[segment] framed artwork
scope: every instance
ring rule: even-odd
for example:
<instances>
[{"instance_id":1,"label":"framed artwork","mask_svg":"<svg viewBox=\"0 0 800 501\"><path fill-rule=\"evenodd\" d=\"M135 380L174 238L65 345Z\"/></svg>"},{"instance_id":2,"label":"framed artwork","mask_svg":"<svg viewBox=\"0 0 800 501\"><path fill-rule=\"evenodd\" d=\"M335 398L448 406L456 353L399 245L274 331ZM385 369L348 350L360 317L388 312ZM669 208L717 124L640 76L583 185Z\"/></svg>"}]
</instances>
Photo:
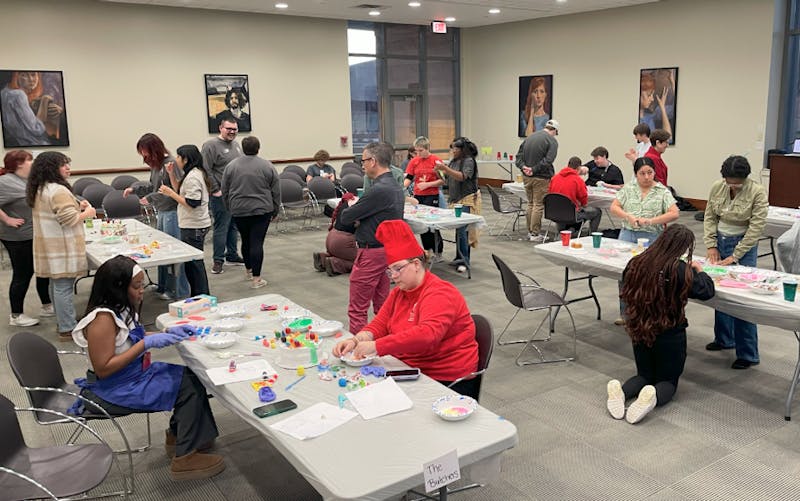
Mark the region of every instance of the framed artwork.
<instances>
[{"instance_id":1,"label":"framed artwork","mask_svg":"<svg viewBox=\"0 0 800 501\"><path fill-rule=\"evenodd\" d=\"M640 70L640 86L638 123L646 123L652 131L656 129L663 129L671 134L670 144L674 144L676 139L676 115L678 72L677 66L670 68L653 68Z\"/></svg>"},{"instance_id":2,"label":"framed artwork","mask_svg":"<svg viewBox=\"0 0 800 501\"><path fill-rule=\"evenodd\" d=\"M248 75L234 75L204 74L207 101L208 129L209 133L218 134L220 122L224 119L232 119L236 121L240 132L251 132L252 128L251 123Z\"/></svg>"},{"instance_id":3,"label":"framed artwork","mask_svg":"<svg viewBox=\"0 0 800 501\"><path fill-rule=\"evenodd\" d=\"M518 137L526 137L535 131L543 129L547 121L553 117L552 101L553 91L553 75L543 75L539 76L519 76L519 98Z\"/></svg>"},{"instance_id":4,"label":"framed artwork","mask_svg":"<svg viewBox=\"0 0 800 501\"><path fill-rule=\"evenodd\" d=\"M18 70L0 70L0 117L2 121L3 142L6 149L15 148L53 146L69 146L69 141L62 71Z\"/></svg>"}]
</instances>

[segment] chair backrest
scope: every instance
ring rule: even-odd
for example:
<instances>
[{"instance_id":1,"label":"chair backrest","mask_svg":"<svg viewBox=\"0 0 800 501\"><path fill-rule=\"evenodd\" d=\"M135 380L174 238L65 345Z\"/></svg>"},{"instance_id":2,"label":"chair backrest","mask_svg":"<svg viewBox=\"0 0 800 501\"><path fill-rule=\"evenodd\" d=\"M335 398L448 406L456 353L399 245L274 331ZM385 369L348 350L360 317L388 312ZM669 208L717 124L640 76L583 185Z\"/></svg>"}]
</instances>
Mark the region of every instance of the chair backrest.
<instances>
[{"instance_id":1,"label":"chair backrest","mask_svg":"<svg viewBox=\"0 0 800 501\"><path fill-rule=\"evenodd\" d=\"M62 367L55 347L45 339L30 332L18 332L8 341L7 354L11 368L20 385L24 387L41 387L62 388L65 384ZM51 394L45 392L39 391L35 392L28 392L28 397L33 407L47 408L46 402Z\"/></svg>"},{"instance_id":2,"label":"chair backrest","mask_svg":"<svg viewBox=\"0 0 800 501\"><path fill-rule=\"evenodd\" d=\"M123 190L131 186L135 182L139 181L139 179L131 175L119 175L112 180L111 185L114 189Z\"/></svg>"},{"instance_id":3,"label":"chair backrest","mask_svg":"<svg viewBox=\"0 0 800 501\"><path fill-rule=\"evenodd\" d=\"M104 184L100 180L94 177L83 177L76 180L72 185L73 193L76 195L82 195L84 190L91 184Z\"/></svg>"},{"instance_id":4,"label":"chair backrest","mask_svg":"<svg viewBox=\"0 0 800 501\"><path fill-rule=\"evenodd\" d=\"M557 193L548 193L544 198L543 202L544 206L544 217L554 222L564 224L573 224L577 223L576 214L576 206L567 196Z\"/></svg>"},{"instance_id":5,"label":"chair backrest","mask_svg":"<svg viewBox=\"0 0 800 501\"><path fill-rule=\"evenodd\" d=\"M301 187L305 185L305 177L301 178L297 173L289 171L290 172L284 171L279 176L280 179L290 179L299 183Z\"/></svg>"},{"instance_id":6,"label":"chair backrest","mask_svg":"<svg viewBox=\"0 0 800 501\"><path fill-rule=\"evenodd\" d=\"M340 170L340 175L343 177L348 174L354 174L360 176L364 175L363 169L357 164L353 162L348 162L343 164Z\"/></svg>"},{"instance_id":7,"label":"chair backrest","mask_svg":"<svg viewBox=\"0 0 800 501\"><path fill-rule=\"evenodd\" d=\"M0 394L0 426L3 431L3 438L0 442L0 465L12 465L11 459L22 449L26 447L13 402L4 396Z\"/></svg>"},{"instance_id":8,"label":"chair backrest","mask_svg":"<svg viewBox=\"0 0 800 501\"><path fill-rule=\"evenodd\" d=\"M293 165L288 165L284 168L282 172L292 172L296 174L300 177L303 182L306 178L306 170L301 167L297 165L291 164Z\"/></svg>"},{"instance_id":9,"label":"chair backrest","mask_svg":"<svg viewBox=\"0 0 800 501\"><path fill-rule=\"evenodd\" d=\"M281 190L281 201L285 204L287 203L300 202L304 200L302 187L296 180L281 178L279 179Z\"/></svg>"},{"instance_id":10,"label":"chair backrest","mask_svg":"<svg viewBox=\"0 0 800 501\"><path fill-rule=\"evenodd\" d=\"M139 198L143 198L153 193L153 184L149 181L138 181L129 186L133 191Z\"/></svg>"},{"instance_id":11,"label":"chair backrest","mask_svg":"<svg viewBox=\"0 0 800 501\"><path fill-rule=\"evenodd\" d=\"M510 303L518 308L523 308L523 300L520 285L520 280L510 267L501 259L492 253L492 257L500 273L504 292L507 299Z\"/></svg>"},{"instance_id":12,"label":"chair backrest","mask_svg":"<svg viewBox=\"0 0 800 501\"><path fill-rule=\"evenodd\" d=\"M489 185L487 185L488 190L492 201L492 206L494 211L503 213L503 211L499 197L498 193Z\"/></svg>"},{"instance_id":13,"label":"chair backrest","mask_svg":"<svg viewBox=\"0 0 800 501\"><path fill-rule=\"evenodd\" d=\"M488 367L493 351L494 342L493 339L493 330L491 325L487 318L481 315L473 314L472 317L475 324L476 332L476 340L478 344L479 355L478 364L478 371L484 370Z\"/></svg>"},{"instance_id":14,"label":"chair backrest","mask_svg":"<svg viewBox=\"0 0 800 501\"><path fill-rule=\"evenodd\" d=\"M317 176L308 181L308 188L314 195L317 200L325 200L333 198L337 198L337 194L335 186L331 180L320 176Z\"/></svg>"},{"instance_id":15,"label":"chair backrest","mask_svg":"<svg viewBox=\"0 0 800 501\"><path fill-rule=\"evenodd\" d=\"M356 193L358 188L363 188L363 175L353 173L349 173L343 175L340 182L342 187L348 192L352 193Z\"/></svg>"},{"instance_id":16,"label":"chair backrest","mask_svg":"<svg viewBox=\"0 0 800 501\"><path fill-rule=\"evenodd\" d=\"M81 195L94 207L98 208L102 206L104 196L115 189L105 184L91 184L84 189Z\"/></svg>"},{"instance_id":17,"label":"chair backrest","mask_svg":"<svg viewBox=\"0 0 800 501\"><path fill-rule=\"evenodd\" d=\"M106 218L125 218L140 217L142 214L139 198L136 194L132 193L125 197L123 195L123 191L115 190L106 194L102 201L102 205Z\"/></svg>"}]
</instances>

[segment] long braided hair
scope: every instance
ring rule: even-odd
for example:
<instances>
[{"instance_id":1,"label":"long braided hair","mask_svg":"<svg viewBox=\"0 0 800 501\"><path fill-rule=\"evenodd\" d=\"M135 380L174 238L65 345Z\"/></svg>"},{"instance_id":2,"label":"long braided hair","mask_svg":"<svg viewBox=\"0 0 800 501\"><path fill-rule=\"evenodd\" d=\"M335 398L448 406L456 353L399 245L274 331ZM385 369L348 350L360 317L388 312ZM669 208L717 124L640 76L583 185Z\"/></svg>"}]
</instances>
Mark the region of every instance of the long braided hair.
<instances>
[{"instance_id":1,"label":"long braided hair","mask_svg":"<svg viewBox=\"0 0 800 501\"><path fill-rule=\"evenodd\" d=\"M344 193L340 201L337 205L333 212L328 229L329 232L334 226L339 213L341 208L346 205L348 201L354 199L356 195L349 193Z\"/></svg>"},{"instance_id":2,"label":"long braided hair","mask_svg":"<svg viewBox=\"0 0 800 501\"><path fill-rule=\"evenodd\" d=\"M691 262L694 245L694 234L685 225L673 224L643 253L631 259L626 270L620 297L625 303L626 329L634 344L643 344L649 347L653 345L658 334L685 321L685 307L688 301L688 295L692 285L692 269L688 264L685 266L683 286L676 296L674 288L677 283L679 261L682 255L687 254L687 263Z\"/></svg>"}]
</instances>

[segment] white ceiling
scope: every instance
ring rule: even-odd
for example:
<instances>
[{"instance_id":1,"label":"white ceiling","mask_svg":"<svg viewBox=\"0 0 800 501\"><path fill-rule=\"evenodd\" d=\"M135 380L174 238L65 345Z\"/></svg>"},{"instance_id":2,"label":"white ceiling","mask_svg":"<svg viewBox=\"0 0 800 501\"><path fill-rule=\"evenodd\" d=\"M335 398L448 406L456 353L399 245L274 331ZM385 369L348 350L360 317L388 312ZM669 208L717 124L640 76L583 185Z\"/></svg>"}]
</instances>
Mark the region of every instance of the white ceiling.
<instances>
[{"instance_id":1,"label":"white ceiling","mask_svg":"<svg viewBox=\"0 0 800 501\"><path fill-rule=\"evenodd\" d=\"M457 20L449 24L456 27L473 27L621 7L655 2L660 0L447 0L419 0L422 5L416 8L408 7L409 0L100 0L109 2L223 10L351 20L367 20L379 22L410 24L428 24L434 20L442 20L450 15ZM278 9L273 6L280 1L288 4L288 9ZM489 8L500 8L500 14L488 14ZM369 10L380 10L381 16L369 16ZM373 5L375 9L360 7L364 5Z\"/></svg>"}]
</instances>

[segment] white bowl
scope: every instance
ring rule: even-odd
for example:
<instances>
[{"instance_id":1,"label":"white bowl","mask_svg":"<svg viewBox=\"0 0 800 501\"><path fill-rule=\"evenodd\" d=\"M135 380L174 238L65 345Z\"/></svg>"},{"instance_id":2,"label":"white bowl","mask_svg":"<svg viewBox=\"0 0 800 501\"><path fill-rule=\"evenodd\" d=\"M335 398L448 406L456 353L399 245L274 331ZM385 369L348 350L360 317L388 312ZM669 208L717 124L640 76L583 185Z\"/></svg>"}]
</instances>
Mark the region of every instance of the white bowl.
<instances>
[{"instance_id":1,"label":"white bowl","mask_svg":"<svg viewBox=\"0 0 800 501\"><path fill-rule=\"evenodd\" d=\"M212 349L222 349L227 348L235 344L238 340L238 335L234 332L216 332L200 338L200 343L207 348Z\"/></svg>"},{"instance_id":2,"label":"white bowl","mask_svg":"<svg viewBox=\"0 0 800 501\"><path fill-rule=\"evenodd\" d=\"M354 367L359 367L369 365L377 357L371 356L360 359L356 359L352 358L352 352L351 352L339 358L348 365Z\"/></svg>"},{"instance_id":3,"label":"white bowl","mask_svg":"<svg viewBox=\"0 0 800 501\"><path fill-rule=\"evenodd\" d=\"M432 409L435 414L446 421L459 421L468 418L477 408L478 404L473 398L461 395L449 395L438 398L433 404Z\"/></svg>"},{"instance_id":4,"label":"white bowl","mask_svg":"<svg viewBox=\"0 0 800 501\"><path fill-rule=\"evenodd\" d=\"M244 327L245 323L243 319L236 317L227 317L229 318L224 318L216 322L213 327L214 331L227 332L238 332Z\"/></svg>"},{"instance_id":5,"label":"white bowl","mask_svg":"<svg viewBox=\"0 0 800 501\"><path fill-rule=\"evenodd\" d=\"M313 324L312 328L312 332L316 333L321 337L329 337L341 332L343 327L343 323L339 321L331 320L324 320Z\"/></svg>"},{"instance_id":6,"label":"white bowl","mask_svg":"<svg viewBox=\"0 0 800 501\"><path fill-rule=\"evenodd\" d=\"M240 317L246 315L246 307L243 305L223 305L218 307L217 312L218 315L223 318L236 317Z\"/></svg>"}]
</instances>

